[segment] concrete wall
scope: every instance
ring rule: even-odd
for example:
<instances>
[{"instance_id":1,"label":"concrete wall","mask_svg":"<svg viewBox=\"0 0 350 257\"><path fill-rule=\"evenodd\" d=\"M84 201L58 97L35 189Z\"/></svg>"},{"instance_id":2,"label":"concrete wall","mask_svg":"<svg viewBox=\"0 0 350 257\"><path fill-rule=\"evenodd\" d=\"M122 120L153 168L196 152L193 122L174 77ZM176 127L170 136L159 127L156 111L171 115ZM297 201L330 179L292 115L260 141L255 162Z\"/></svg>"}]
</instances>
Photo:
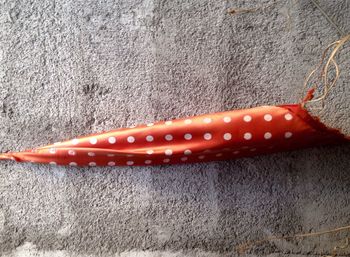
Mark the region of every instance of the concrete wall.
<instances>
[{"instance_id":1,"label":"concrete wall","mask_svg":"<svg viewBox=\"0 0 350 257\"><path fill-rule=\"evenodd\" d=\"M300 100L302 84L306 75L318 62L324 48L340 36L309 0L301 1L224 1L100 0L22 0L12 1L0 0L0 151L21 150L99 131L142 123L191 115L271 104L293 103ZM0 253L5 257L24 256L121 256L125 257L138 256L235 256L234 245L267 237L317 231L350 224L350 172L349 145L318 148L246 159L200 164L139 168L135 167L109 168L75 168L0 162ZM329 253L336 244L341 244L349 232L303 240L271 241L247 252L252 256L316 256ZM342 78L330 96L323 111L315 110L328 125L350 132L349 46L340 59ZM345 32L350 30L350 2L345 0L323 1L319 3ZM257 6L267 6L258 12L232 16L227 14L227 9L234 7L248 8ZM346 248L341 254L350 253Z\"/></svg>"}]
</instances>

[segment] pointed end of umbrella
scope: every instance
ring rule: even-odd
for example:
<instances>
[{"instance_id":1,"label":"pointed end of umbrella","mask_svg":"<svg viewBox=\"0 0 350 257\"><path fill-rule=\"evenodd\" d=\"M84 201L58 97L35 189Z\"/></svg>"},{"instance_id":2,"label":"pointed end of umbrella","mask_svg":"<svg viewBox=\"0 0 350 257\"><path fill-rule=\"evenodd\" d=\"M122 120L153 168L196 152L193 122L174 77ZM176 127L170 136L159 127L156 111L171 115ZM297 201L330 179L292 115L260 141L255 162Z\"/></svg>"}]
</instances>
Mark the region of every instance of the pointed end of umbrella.
<instances>
[{"instance_id":1,"label":"pointed end of umbrella","mask_svg":"<svg viewBox=\"0 0 350 257\"><path fill-rule=\"evenodd\" d=\"M11 154L13 153L0 153L0 161L3 160L14 160L15 162L16 158Z\"/></svg>"}]
</instances>

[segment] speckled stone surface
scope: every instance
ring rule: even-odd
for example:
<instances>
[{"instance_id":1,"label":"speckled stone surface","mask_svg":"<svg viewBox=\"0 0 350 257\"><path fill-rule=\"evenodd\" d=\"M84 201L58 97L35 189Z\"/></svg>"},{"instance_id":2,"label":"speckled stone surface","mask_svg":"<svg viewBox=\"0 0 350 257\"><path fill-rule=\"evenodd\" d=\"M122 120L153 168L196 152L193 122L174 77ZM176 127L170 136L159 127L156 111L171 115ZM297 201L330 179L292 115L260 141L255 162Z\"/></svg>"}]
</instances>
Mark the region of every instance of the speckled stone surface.
<instances>
[{"instance_id":1,"label":"speckled stone surface","mask_svg":"<svg viewBox=\"0 0 350 257\"><path fill-rule=\"evenodd\" d=\"M324 48L340 36L310 1L214 1L204 0L184 1L136 0L110 1L77 0L55 1L51 0L9 1L1 0L0 5L0 151L17 151L95 132L142 123L239 108L299 102L304 78L318 62ZM248 240L257 240L268 237L318 231L350 224L350 159L348 146L323 147L237 160L200 164L152 167L130 167L76 168L0 162L0 255L8 257L21 256L120 256L125 257L174 256L236 256L235 246ZM328 253L350 233L342 232L337 234L296 241L271 241L249 251L250 256L318 256ZM349 46L339 58L342 75L337 86L331 93L323 110L313 110L328 126L341 128L344 133L350 133ZM320 4L344 31L350 32L350 2L345 0L319 0ZM231 7L250 8L258 6L267 6L257 12L232 16L226 13Z\"/></svg>"}]
</instances>

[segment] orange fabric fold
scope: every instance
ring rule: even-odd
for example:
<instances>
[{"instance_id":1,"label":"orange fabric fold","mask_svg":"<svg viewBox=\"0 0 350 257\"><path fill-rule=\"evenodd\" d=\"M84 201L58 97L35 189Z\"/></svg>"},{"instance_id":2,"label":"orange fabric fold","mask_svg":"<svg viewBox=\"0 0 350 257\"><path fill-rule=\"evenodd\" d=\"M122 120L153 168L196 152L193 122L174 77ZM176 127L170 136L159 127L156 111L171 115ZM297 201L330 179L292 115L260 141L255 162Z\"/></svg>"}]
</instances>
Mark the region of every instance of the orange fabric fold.
<instances>
[{"instance_id":1,"label":"orange fabric fold","mask_svg":"<svg viewBox=\"0 0 350 257\"><path fill-rule=\"evenodd\" d=\"M252 156L328 144L337 144L349 142L350 138L342 134L338 130L328 128L317 119L313 117L299 104L268 106L214 113L167 121L162 121L130 128L122 128L102 133L85 136L21 152L11 152L0 155L0 159L8 159L23 162L29 162L44 163L56 165L87 166L132 166L189 163L223 160Z\"/></svg>"}]
</instances>

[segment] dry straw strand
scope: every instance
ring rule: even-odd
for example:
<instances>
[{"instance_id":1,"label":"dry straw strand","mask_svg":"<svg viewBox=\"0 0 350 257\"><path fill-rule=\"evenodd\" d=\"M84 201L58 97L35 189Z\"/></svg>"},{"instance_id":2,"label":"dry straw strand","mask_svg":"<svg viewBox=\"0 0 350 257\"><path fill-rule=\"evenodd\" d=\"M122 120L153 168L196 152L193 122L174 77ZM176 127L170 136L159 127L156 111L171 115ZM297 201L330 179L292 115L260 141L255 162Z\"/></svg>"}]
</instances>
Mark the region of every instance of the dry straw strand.
<instances>
[{"instance_id":1,"label":"dry straw strand","mask_svg":"<svg viewBox=\"0 0 350 257\"><path fill-rule=\"evenodd\" d=\"M317 0L311 0L311 1L327 20L337 31L340 35L340 36L344 36L345 34L334 21L323 9L319 4Z\"/></svg>"},{"instance_id":2,"label":"dry straw strand","mask_svg":"<svg viewBox=\"0 0 350 257\"><path fill-rule=\"evenodd\" d=\"M277 237L279 236L270 237L260 240L247 242L243 244L238 245L236 248L237 252L241 254L241 253L245 253L248 250L254 246L257 246L262 244L268 242L276 240L285 240L296 239L300 239L319 236L327 234L332 234L337 233L343 231L350 230L350 225L348 226L340 227L333 229L329 230L310 233L298 234L290 236ZM345 242L347 243L343 246L336 246L333 251L337 251L339 249L344 249L348 247L348 241Z\"/></svg>"},{"instance_id":3,"label":"dry straw strand","mask_svg":"<svg viewBox=\"0 0 350 257\"><path fill-rule=\"evenodd\" d=\"M328 95L330 91L335 85L340 75L340 70L338 65L335 59L336 55L341 47L350 40L350 34L349 34L339 40L334 42L327 47L323 53L320 64L313 70L309 74L304 83L303 89L303 93L310 83L316 71L321 70L319 75L318 80L322 80L321 81L318 86L321 90L320 91L322 92L320 96L314 99L309 99L306 101L302 101L302 105L305 105L305 103L312 103L321 101L323 105L325 99ZM334 70L334 79L329 79L333 68ZM327 60L325 59L331 49L331 51Z\"/></svg>"},{"instance_id":4,"label":"dry straw strand","mask_svg":"<svg viewBox=\"0 0 350 257\"><path fill-rule=\"evenodd\" d=\"M276 4L276 2L273 2L267 5L253 8L232 8L227 11L229 14L236 15L241 14L254 13L258 11L262 11Z\"/></svg>"}]
</instances>

